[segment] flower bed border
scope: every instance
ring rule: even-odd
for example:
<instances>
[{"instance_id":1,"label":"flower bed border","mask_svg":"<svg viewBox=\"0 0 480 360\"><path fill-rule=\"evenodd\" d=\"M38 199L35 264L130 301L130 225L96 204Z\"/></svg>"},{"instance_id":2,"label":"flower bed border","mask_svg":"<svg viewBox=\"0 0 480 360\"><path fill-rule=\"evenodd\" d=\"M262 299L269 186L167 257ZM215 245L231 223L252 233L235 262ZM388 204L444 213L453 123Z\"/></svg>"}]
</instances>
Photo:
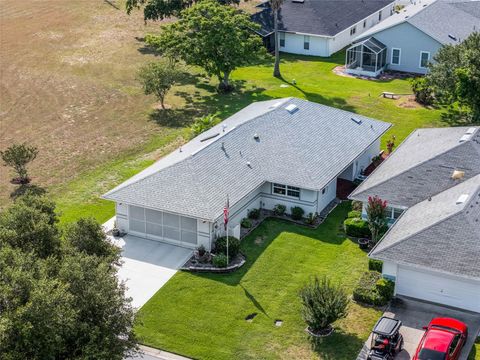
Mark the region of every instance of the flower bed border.
<instances>
[{"instance_id":1,"label":"flower bed border","mask_svg":"<svg viewBox=\"0 0 480 360\"><path fill-rule=\"evenodd\" d=\"M213 266L203 266L205 265L199 266L191 265L182 267L181 270L192 272L203 273L230 273L235 271L240 268L245 264L246 260L245 256L243 254L239 254L238 257L240 257L240 261L232 265L228 266L224 268L218 268ZM187 264L191 259L191 258L186 262Z\"/></svg>"}]
</instances>

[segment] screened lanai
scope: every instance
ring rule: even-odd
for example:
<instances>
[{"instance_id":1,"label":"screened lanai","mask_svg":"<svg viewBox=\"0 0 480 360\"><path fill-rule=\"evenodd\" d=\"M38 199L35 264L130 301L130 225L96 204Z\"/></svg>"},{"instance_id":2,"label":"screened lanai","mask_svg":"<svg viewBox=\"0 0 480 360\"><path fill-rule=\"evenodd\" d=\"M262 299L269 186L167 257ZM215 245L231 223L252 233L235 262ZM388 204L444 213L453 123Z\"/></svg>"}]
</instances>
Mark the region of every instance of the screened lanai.
<instances>
[{"instance_id":1,"label":"screened lanai","mask_svg":"<svg viewBox=\"0 0 480 360\"><path fill-rule=\"evenodd\" d=\"M373 37L369 38L354 44L349 48L347 49L346 60L346 72L351 74L371 76L377 76L382 72L386 65L387 51L387 47L382 43Z\"/></svg>"}]
</instances>

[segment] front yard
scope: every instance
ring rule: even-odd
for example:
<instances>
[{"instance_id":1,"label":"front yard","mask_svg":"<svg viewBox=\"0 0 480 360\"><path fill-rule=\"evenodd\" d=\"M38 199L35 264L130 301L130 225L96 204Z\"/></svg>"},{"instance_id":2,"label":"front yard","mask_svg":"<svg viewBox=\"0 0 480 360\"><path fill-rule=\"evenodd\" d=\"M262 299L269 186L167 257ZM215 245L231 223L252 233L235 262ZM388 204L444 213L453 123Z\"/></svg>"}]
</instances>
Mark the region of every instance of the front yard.
<instances>
[{"instance_id":1,"label":"front yard","mask_svg":"<svg viewBox=\"0 0 480 360\"><path fill-rule=\"evenodd\" d=\"M350 208L349 203L343 203L332 212L326 221L316 230L277 220L267 220L243 240L242 248L247 257L247 262L242 269L230 275L215 275L178 273L139 311L139 323L136 330L142 342L148 345L200 359L309 359L313 358L330 359L354 359L381 312L351 303L348 317L335 324L337 332L313 345L304 331L306 326L301 317L298 292L311 275L326 275L344 285L350 292L363 271L367 270L367 256L338 229ZM245 321L246 316L257 313L252 322ZM280 328L274 325L275 320L284 320Z\"/></svg>"}]
</instances>

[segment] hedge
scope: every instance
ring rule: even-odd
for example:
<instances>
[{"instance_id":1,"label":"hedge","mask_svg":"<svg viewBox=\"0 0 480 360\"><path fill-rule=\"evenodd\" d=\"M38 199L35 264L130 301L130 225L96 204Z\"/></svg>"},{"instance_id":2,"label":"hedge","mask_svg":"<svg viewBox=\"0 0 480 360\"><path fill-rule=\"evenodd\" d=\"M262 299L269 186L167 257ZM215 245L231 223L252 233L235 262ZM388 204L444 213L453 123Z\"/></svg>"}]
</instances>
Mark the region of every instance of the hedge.
<instances>
[{"instance_id":1,"label":"hedge","mask_svg":"<svg viewBox=\"0 0 480 360\"><path fill-rule=\"evenodd\" d=\"M369 263L368 266L369 270L374 271L380 272L381 274L383 266L383 262L379 260L371 259L369 259Z\"/></svg>"},{"instance_id":2,"label":"hedge","mask_svg":"<svg viewBox=\"0 0 480 360\"><path fill-rule=\"evenodd\" d=\"M229 235L228 240L228 250L230 259L232 259L239 253L240 247L240 240L237 238ZM226 255L227 250L227 246L226 237L221 237L216 239L215 244L215 253L218 254L222 254Z\"/></svg>"},{"instance_id":3,"label":"hedge","mask_svg":"<svg viewBox=\"0 0 480 360\"><path fill-rule=\"evenodd\" d=\"M394 291L394 282L383 278L381 273L374 271L368 271L363 274L353 292L353 299L361 303L379 306L385 305L393 297Z\"/></svg>"},{"instance_id":4,"label":"hedge","mask_svg":"<svg viewBox=\"0 0 480 360\"><path fill-rule=\"evenodd\" d=\"M347 218L361 218L361 211L353 210L349 212L348 213Z\"/></svg>"},{"instance_id":5,"label":"hedge","mask_svg":"<svg viewBox=\"0 0 480 360\"><path fill-rule=\"evenodd\" d=\"M344 222L344 228L347 235L350 236L360 238L370 238L371 234L370 230L368 226L368 222L362 219L358 218L347 218Z\"/></svg>"}]
</instances>

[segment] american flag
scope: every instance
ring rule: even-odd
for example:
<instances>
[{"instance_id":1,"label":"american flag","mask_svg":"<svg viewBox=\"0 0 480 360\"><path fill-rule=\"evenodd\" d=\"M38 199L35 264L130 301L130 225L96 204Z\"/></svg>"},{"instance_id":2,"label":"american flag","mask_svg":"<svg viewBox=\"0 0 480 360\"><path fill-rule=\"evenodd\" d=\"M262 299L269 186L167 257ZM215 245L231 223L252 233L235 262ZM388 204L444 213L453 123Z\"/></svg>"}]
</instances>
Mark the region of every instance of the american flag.
<instances>
[{"instance_id":1,"label":"american flag","mask_svg":"<svg viewBox=\"0 0 480 360\"><path fill-rule=\"evenodd\" d=\"M227 225L229 220L229 199L227 195L227 200L223 211L224 217L224 224L225 230L227 229Z\"/></svg>"}]
</instances>

